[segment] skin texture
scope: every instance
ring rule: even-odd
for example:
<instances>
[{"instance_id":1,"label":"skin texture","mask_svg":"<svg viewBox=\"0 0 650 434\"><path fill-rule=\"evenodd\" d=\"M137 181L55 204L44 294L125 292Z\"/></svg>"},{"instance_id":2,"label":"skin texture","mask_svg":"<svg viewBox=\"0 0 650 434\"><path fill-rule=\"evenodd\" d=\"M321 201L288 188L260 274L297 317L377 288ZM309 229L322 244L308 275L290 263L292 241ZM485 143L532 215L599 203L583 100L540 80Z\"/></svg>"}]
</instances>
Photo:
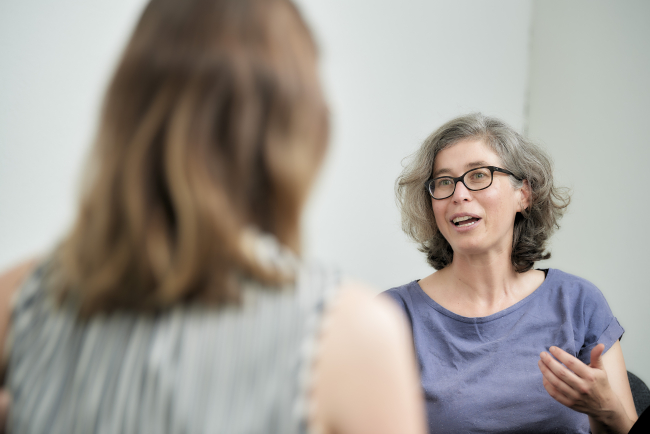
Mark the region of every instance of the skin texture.
<instances>
[{"instance_id":1,"label":"skin texture","mask_svg":"<svg viewBox=\"0 0 650 434\"><path fill-rule=\"evenodd\" d=\"M419 283L423 290L436 302L454 313L468 317L483 317L502 310L518 302L534 291L544 281L544 273L538 270L531 270L525 273L516 273L510 261L515 214L528 206L530 191L526 183L519 189L514 188L507 175L495 172L492 185L485 190L470 191L460 181L456 185L455 193L450 197L442 200L432 200L432 207L438 228L453 248L454 256L451 264L423 279ZM444 175L459 176L471 168L489 165L504 167L500 158L480 140L464 140L440 152L434 164L434 177ZM469 230L458 230L450 220L460 213L479 217L480 221Z\"/></svg>"},{"instance_id":2,"label":"skin texture","mask_svg":"<svg viewBox=\"0 0 650 434\"><path fill-rule=\"evenodd\" d=\"M37 263L37 259L30 259L15 266L0 274L0 349L2 349L2 356L0 359L0 370L2 374L3 381L7 362L8 348L6 348L11 310L11 301L14 294ZM8 392L4 389L0 389L0 433L4 433L8 413L11 403L11 398Z\"/></svg>"},{"instance_id":3,"label":"skin texture","mask_svg":"<svg viewBox=\"0 0 650 434\"><path fill-rule=\"evenodd\" d=\"M6 365L6 359L7 351L5 350L6 340L8 333L9 323L11 311L11 301L14 294L24 281L27 276L32 272L37 262L35 258L20 263L0 274L0 346L3 350L2 356L0 363L3 372Z\"/></svg>"},{"instance_id":4,"label":"skin texture","mask_svg":"<svg viewBox=\"0 0 650 434\"><path fill-rule=\"evenodd\" d=\"M454 261L459 256L472 260L479 256L492 255L511 251L511 246L515 215L527 205L524 189L513 189L508 175L495 172L492 185L488 189L477 191L470 191L460 181L456 185L456 190L450 198L439 200L432 199L432 207L439 230L452 246L454 250ZM458 176L470 169L488 165L503 167L499 157L480 140L463 141L440 152L436 158L434 165L434 177L451 174ZM450 221L454 215L465 213L478 216L482 219L470 231L462 232Z\"/></svg>"},{"instance_id":5,"label":"skin texture","mask_svg":"<svg viewBox=\"0 0 650 434\"><path fill-rule=\"evenodd\" d=\"M592 433L628 433L637 418L636 413L628 381L620 343L616 342L608 352L603 355L604 345L599 343L591 352L591 363L588 365L557 347L550 347L550 353L542 352L538 364L543 376L544 387L553 398L564 405L577 411L589 415Z\"/></svg>"},{"instance_id":6,"label":"skin texture","mask_svg":"<svg viewBox=\"0 0 650 434\"><path fill-rule=\"evenodd\" d=\"M313 413L312 426L323 433L374 434L422 434L426 432L424 405L424 398L420 389L410 330L403 316L389 300L373 296L371 292L357 284L346 284L327 315L320 344L319 358L314 369L315 382L312 392Z\"/></svg>"}]
</instances>

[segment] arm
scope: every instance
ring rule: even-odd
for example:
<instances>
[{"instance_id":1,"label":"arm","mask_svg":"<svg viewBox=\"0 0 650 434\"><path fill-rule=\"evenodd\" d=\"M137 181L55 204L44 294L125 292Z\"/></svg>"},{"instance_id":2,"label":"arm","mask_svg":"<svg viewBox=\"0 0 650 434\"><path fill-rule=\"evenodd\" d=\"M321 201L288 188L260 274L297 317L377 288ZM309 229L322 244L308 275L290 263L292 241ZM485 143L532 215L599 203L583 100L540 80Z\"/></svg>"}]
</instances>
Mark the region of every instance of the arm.
<instances>
[{"instance_id":1,"label":"arm","mask_svg":"<svg viewBox=\"0 0 650 434\"><path fill-rule=\"evenodd\" d=\"M637 417L627 377L627 373L620 345L618 340L604 356L604 344L599 344L591 351L591 363L587 365L557 347L551 347L550 351L557 360L545 352L540 355L539 367L542 372L544 387L551 396L563 405L588 415L593 433L628 433Z\"/></svg>"},{"instance_id":2,"label":"arm","mask_svg":"<svg viewBox=\"0 0 650 434\"><path fill-rule=\"evenodd\" d=\"M4 272L0 273L0 369L0 378L4 379L4 372L6 365L7 347L5 349L8 332L11 313L11 301L13 296L24 280L33 269L37 261L35 258L24 262ZM0 388L0 433L5 432L5 426L11 400L8 392L4 388Z\"/></svg>"},{"instance_id":3,"label":"arm","mask_svg":"<svg viewBox=\"0 0 650 434\"><path fill-rule=\"evenodd\" d=\"M0 357L0 370L4 370L5 364L4 356L6 352L5 346L7 337L11 312L11 301L13 296L25 279L33 270L38 260L34 258L23 262L1 273L0 274L0 347L3 357Z\"/></svg>"},{"instance_id":4,"label":"arm","mask_svg":"<svg viewBox=\"0 0 650 434\"><path fill-rule=\"evenodd\" d=\"M321 338L319 359L314 369L315 382L312 397L315 410L311 424L322 428L325 433L350 434L424 434L425 428L424 402L419 384L409 327L396 308L387 300L375 297L369 292L356 285L345 285L324 321L327 325Z\"/></svg>"},{"instance_id":5,"label":"arm","mask_svg":"<svg viewBox=\"0 0 650 434\"><path fill-rule=\"evenodd\" d=\"M610 349L606 353L602 355L602 359L609 382L612 389L619 398L623 406L628 417L635 422L637 415L631 390L628 378L627 371L620 342L616 341Z\"/></svg>"}]
</instances>

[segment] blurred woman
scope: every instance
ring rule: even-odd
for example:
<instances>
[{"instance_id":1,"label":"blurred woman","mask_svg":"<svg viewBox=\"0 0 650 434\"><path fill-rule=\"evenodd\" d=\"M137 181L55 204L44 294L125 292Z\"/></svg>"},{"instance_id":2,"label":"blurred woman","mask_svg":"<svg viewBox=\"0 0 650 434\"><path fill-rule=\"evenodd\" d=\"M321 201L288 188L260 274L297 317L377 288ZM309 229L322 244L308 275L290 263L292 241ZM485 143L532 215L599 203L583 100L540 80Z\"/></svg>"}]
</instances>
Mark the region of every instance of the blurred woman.
<instances>
[{"instance_id":1,"label":"blurred woman","mask_svg":"<svg viewBox=\"0 0 650 434\"><path fill-rule=\"evenodd\" d=\"M410 321L426 400L430 432L537 432L610 432L627 433L636 417L619 340L623 331L600 291L588 281L555 269L533 269L534 262L550 258L545 246L570 200L567 194L554 184L550 161L544 152L499 120L476 113L449 121L428 137L397 180L396 189L401 208L403 229L419 246L436 273L386 292L404 309Z\"/></svg>"},{"instance_id":2,"label":"blurred woman","mask_svg":"<svg viewBox=\"0 0 650 434\"><path fill-rule=\"evenodd\" d=\"M317 76L316 52L312 37L295 7L287 0L152 0L147 6L129 42L107 92L91 164L87 168L81 205L72 232L34 268L24 264L0 277L1 342L9 353L7 382L13 401L8 425L12 433L294 433L307 431L346 433L423 433L424 419L408 329L389 302L374 298L357 284L342 283L337 272L301 261L299 224L302 208L327 146L327 112ZM16 292L10 323L8 299Z\"/></svg>"}]
</instances>

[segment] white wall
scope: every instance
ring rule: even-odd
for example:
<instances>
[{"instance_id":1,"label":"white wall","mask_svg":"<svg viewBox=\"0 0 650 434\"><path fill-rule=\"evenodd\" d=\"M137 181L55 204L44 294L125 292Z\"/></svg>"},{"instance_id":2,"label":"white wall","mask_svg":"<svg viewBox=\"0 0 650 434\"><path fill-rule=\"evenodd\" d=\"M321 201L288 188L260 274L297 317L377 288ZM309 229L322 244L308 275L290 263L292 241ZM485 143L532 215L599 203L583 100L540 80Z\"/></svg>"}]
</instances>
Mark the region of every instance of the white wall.
<instances>
[{"instance_id":1,"label":"white wall","mask_svg":"<svg viewBox=\"0 0 650 434\"><path fill-rule=\"evenodd\" d=\"M143 0L9 0L0 2L0 269L23 257L48 248L70 224L75 209L78 173L93 135L99 103L114 64L143 5Z\"/></svg>"},{"instance_id":2,"label":"white wall","mask_svg":"<svg viewBox=\"0 0 650 434\"><path fill-rule=\"evenodd\" d=\"M424 277L432 272L424 257L402 232L394 197L394 183L401 170L401 160L416 150L427 136L445 121L459 114L479 110L505 119L518 128L523 127L527 77L531 3L527 1L450 1L300 0L308 19L312 22L322 49L323 73L333 112L333 129L331 153L307 215L306 223L308 251L327 261L339 264L346 271L384 289Z\"/></svg>"},{"instance_id":3,"label":"white wall","mask_svg":"<svg viewBox=\"0 0 650 434\"><path fill-rule=\"evenodd\" d=\"M650 347L648 340L650 325L650 290L648 271L650 236L645 218L650 212L648 181L650 146L647 128L650 116L650 1L543 0L534 2L528 134L543 144L555 158L557 173L562 183L573 189L573 201L553 242L553 258L546 264L588 278L601 289L626 332L621 342L628 369L650 384Z\"/></svg>"},{"instance_id":4,"label":"white wall","mask_svg":"<svg viewBox=\"0 0 650 434\"><path fill-rule=\"evenodd\" d=\"M461 113L479 110L504 118L520 129L524 118L531 1L484 1L478 0L453 2L414 0L402 2L370 0L302 0L298 2L314 28L322 51L322 70L334 117L330 154L305 217L307 254L341 266L345 271L384 289L430 274L423 257L400 231L398 214L394 202L393 183L400 171L400 161L415 150L429 133L447 119ZM79 169L93 133L99 100L114 63L144 2L140 0L58 0L11 0L0 3L0 269L21 257L50 246L69 224L73 213Z\"/></svg>"}]
</instances>

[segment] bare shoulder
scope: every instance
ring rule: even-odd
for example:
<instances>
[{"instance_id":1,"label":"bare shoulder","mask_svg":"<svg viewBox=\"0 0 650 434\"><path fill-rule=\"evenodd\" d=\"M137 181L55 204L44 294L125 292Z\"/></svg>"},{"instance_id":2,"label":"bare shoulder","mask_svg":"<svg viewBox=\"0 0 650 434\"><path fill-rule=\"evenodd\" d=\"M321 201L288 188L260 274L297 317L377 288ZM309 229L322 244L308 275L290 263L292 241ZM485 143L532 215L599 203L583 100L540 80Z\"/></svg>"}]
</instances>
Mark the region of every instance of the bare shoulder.
<instances>
[{"instance_id":1,"label":"bare shoulder","mask_svg":"<svg viewBox=\"0 0 650 434\"><path fill-rule=\"evenodd\" d=\"M375 295L371 288L356 282L348 282L341 286L340 291L328 310L325 314L321 345L322 352L333 361L349 363L356 363L365 362L380 354L384 356L383 352L403 347L408 348L405 344L411 344L411 335L402 313L388 297Z\"/></svg>"},{"instance_id":2,"label":"bare shoulder","mask_svg":"<svg viewBox=\"0 0 650 434\"><path fill-rule=\"evenodd\" d=\"M39 258L31 258L31 259L23 261L3 271L0 271L0 295L9 292L13 293L22 284L25 279L33 270Z\"/></svg>"},{"instance_id":3,"label":"bare shoulder","mask_svg":"<svg viewBox=\"0 0 650 434\"><path fill-rule=\"evenodd\" d=\"M5 344L9 326L9 320L11 313L11 303L12 297L28 276L34 269L39 259L35 257L28 260L23 261L0 273L0 354L5 355ZM5 361L3 357L0 357L0 370L4 369Z\"/></svg>"},{"instance_id":4,"label":"bare shoulder","mask_svg":"<svg viewBox=\"0 0 650 434\"><path fill-rule=\"evenodd\" d=\"M399 349L407 352L411 351L412 343L411 332L404 315L389 297L382 295L378 295L369 287L358 282L347 282L342 286L337 298L325 318L326 324L322 338L323 344L336 351L332 353L338 357L347 357L368 358L381 354L385 358L384 352ZM339 354L337 350L345 350L346 354Z\"/></svg>"},{"instance_id":5,"label":"bare shoulder","mask_svg":"<svg viewBox=\"0 0 650 434\"><path fill-rule=\"evenodd\" d=\"M329 314L333 324L346 330L353 330L361 337L371 339L380 332L392 334L400 334L400 339L407 336L400 333L407 333L403 315L391 300L385 296L377 296L373 290L368 286L358 282L346 282L342 286Z\"/></svg>"},{"instance_id":6,"label":"bare shoulder","mask_svg":"<svg viewBox=\"0 0 650 434\"><path fill-rule=\"evenodd\" d=\"M313 369L315 381L313 387L312 399L315 409L312 422L325 432L350 433L423 433L425 428L423 401L419 387L410 331L403 315L389 298L375 296L372 290L359 283L345 283L324 319L325 323L320 341L319 359Z\"/></svg>"}]
</instances>

